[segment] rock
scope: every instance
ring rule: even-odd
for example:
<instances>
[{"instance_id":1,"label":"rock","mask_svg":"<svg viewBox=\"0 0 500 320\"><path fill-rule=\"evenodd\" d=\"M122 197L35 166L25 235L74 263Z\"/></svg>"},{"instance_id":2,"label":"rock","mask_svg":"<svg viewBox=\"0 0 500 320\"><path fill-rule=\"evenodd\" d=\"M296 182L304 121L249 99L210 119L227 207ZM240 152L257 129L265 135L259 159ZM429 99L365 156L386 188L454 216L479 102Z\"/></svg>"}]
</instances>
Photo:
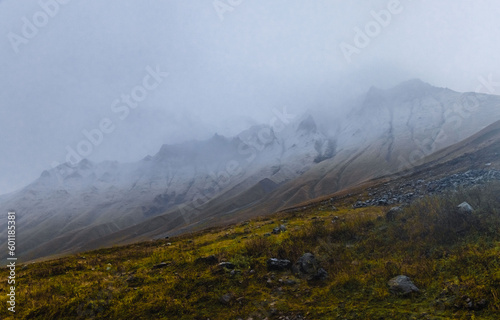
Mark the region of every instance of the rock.
<instances>
[{"instance_id":1,"label":"rock","mask_svg":"<svg viewBox=\"0 0 500 320\"><path fill-rule=\"evenodd\" d=\"M306 274L308 275L315 274L318 268L319 268L318 265L317 261L312 253L306 253L300 258L298 260L295 264L293 268L294 273L301 274Z\"/></svg>"},{"instance_id":2,"label":"rock","mask_svg":"<svg viewBox=\"0 0 500 320\"><path fill-rule=\"evenodd\" d=\"M279 226L273 229L272 233L274 234L278 234L282 232L285 232L287 230L286 226L282 224L282 225Z\"/></svg>"},{"instance_id":3,"label":"rock","mask_svg":"<svg viewBox=\"0 0 500 320\"><path fill-rule=\"evenodd\" d=\"M386 214L386 220L389 221L394 221L397 215L401 213L402 211L402 209L400 207L396 206L397 207L392 207Z\"/></svg>"},{"instance_id":4,"label":"rock","mask_svg":"<svg viewBox=\"0 0 500 320\"><path fill-rule=\"evenodd\" d=\"M482 299L476 303L474 307L475 310L481 310L485 309L488 305L488 301L486 299Z\"/></svg>"},{"instance_id":5,"label":"rock","mask_svg":"<svg viewBox=\"0 0 500 320\"><path fill-rule=\"evenodd\" d=\"M317 271L316 275L313 276L313 280L318 280L322 281L327 279L329 276L327 271L322 268L321 268Z\"/></svg>"},{"instance_id":6,"label":"rock","mask_svg":"<svg viewBox=\"0 0 500 320\"><path fill-rule=\"evenodd\" d=\"M466 188L487 182L493 180L500 180L500 170L483 169L485 170L471 170L443 177L443 178L432 180L408 180L399 185L395 185L389 190L379 190L378 194L374 189L367 195L371 198L366 201L359 201L352 205L355 207L361 207L369 205L371 206L376 205L382 206L397 203L409 204L415 200L428 195L438 194L452 190L456 190L460 187ZM390 185L384 185L381 189L385 187Z\"/></svg>"},{"instance_id":7,"label":"rock","mask_svg":"<svg viewBox=\"0 0 500 320\"><path fill-rule=\"evenodd\" d=\"M218 263L218 259L213 255L209 255L211 256L197 258L195 261L195 263L201 264L214 265Z\"/></svg>"},{"instance_id":8,"label":"rock","mask_svg":"<svg viewBox=\"0 0 500 320\"><path fill-rule=\"evenodd\" d=\"M380 206L384 206L388 204L387 200L385 199L379 199L377 202L378 205Z\"/></svg>"},{"instance_id":9,"label":"rock","mask_svg":"<svg viewBox=\"0 0 500 320\"><path fill-rule=\"evenodd\" d=\"M410 278L404 275L400 275L398 276L393 278L388 281L389 291L394 294L399 295L408 295L412 293L419 293L420 291L413 283Z\"/></svg>"},{"instance_id":10,"label":"rock","mask_svg":"<svg viewBox=\"0 0 500 320\"><path fill-rule=\"evenodd\" d=\"M242 271L233 269L232 271L231 269L230 275L233 276L234 276L241 273L241 272Z\"/></svg>"},{"instance_id":11,"label":"rock","mask_svg":"<svg viewBox=\"0 0 500 320\"><path fill-rule=\"evenodd\" d=\"M222 262L217 265L221 268L231 269L235 269L236 266L233 263L229 262Z\"/></svg>"},{"instance_id":12,"label":"rock","mask_svg":"<svg viewBox=\"0 0 500 320\"><path fill-rule=\"evenodd\" d=\"M267 267L269 271L283 271L291 268L292 264L291 261L285 259L281 259L271 258L267 260Z\"/></svg>"},{"instance_id":13,"label":"rock","mask_svg":"<svg viewBox=\"0 0 500 320\"><path fill-rule=\"evenodd\" d=\"M457 206L459 213L466 214L471 214L474 210L471 205L466 202L463 202Z\"/></svg>"},{"instance_id":14,"label":"rock","mask_svg":"<svg viewBox=\"0 0 500 320\"><path fill-rule=\"evenodd\" d=\"M297 260L297 262L293 265L292 270L293 272L302 278L306 278L308 280L324 280L328 276L327 272L323 269L319 267L319 264L312 253L307 253Z\"/></svg>"},{"instance_id":15,"label":"rock","mask_svg":"<svg viewBox=\"0 0 500 320\"><path fill-rule=\"evenodd\" d=\"M296 281L291 279L288 279L284 281L285 285L292 286L298 283Z\"/></svg>"},{"instance_id":16,"label":"rock","mask_svg":"<svg viewBox=\"0 0 500 320\"><path fill-rule=\"evenodd\" d=\"M153 266L152 269L158 269L163 268L169 265L169 264L165 262L160 262L162 263Z\"/></svg>"},{"instance_id":17,"label":"rock","mask_svg":"<svg viewBox=\"0 0 500 320\"><path fill-rule=\"evenodd\" d=\"M359 208L366 207L367 205L366 203L358 200L353 206L353 208Z\"/></svg>"},{"instance_id":18,"label":"rock","mask_svg":"<svg viewBox=\"0 0 500 320\"><path fill-rule=\"evenodd\" d=\"M233 295L231 293L228 293L224 294L224 295L220 297L220 302L227 305L230 304L233 298Z\"/></svg>"},{"instance_id":19,"label":"rock","mask_svg":"<svg viewBox=\"0 0 500 320\"><path fill-rule=\"evenodd\" d=\"M267 237L271 236L271 233L266 233L262 236Z\"/></svg>"}]
</instances>

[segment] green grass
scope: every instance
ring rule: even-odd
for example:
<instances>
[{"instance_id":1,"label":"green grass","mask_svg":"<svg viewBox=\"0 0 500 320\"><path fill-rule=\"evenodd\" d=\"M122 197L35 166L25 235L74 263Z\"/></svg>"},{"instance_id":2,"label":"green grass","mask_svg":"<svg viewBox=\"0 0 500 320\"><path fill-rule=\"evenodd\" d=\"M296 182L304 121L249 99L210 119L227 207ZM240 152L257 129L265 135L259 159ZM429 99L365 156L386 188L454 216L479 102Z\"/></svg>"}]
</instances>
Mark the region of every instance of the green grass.
<instances>
[{"instance_id":1,"label":"green grass","mask_svg":"<svg viewBox=\"0 0 500 320\"><path fill-rule=\"evenodd\" d=\"M393 220L387 220L384 215L389 208L379 207L352 209L350 205L355 199L344 199L334 204L339 211L331 212L319 205L301 212L279 214L228 227L208 230L167 240L152 241L88 252L55 260L26 265L17 269L17 294L16 319L249 319L278 319L282 315L301 315L308 319L498 319L500 314L500 185L492 185L439 197L428 197L408 207ZM312 252L329 274L328 280L310 283L288 272L267 272L266 262L269 257L284 258L294 261L306 252ZM408 275L423 292L409 297L399 297L389 294L387 280L400 274ZM199 262L197 258L215 255L218 261L229 261L236 265L236 274ZM7 270L0 271L4 284L0 289L0 318L15 319L7 310ZM463 201L469 202L476 210L469 216L458 213L455 207ZM288 227L286 232L268 237L263 236L282 223ZM467 306L468 301L476 304L482 300L487 302L486 307L475 311ZM220 297L229 293L232 297L229 303L222 303ZM169 265L158 270L151 267L164 261ZM287 284L285 280L294 280L296 285Z\"/></svg>"}]
</instances>

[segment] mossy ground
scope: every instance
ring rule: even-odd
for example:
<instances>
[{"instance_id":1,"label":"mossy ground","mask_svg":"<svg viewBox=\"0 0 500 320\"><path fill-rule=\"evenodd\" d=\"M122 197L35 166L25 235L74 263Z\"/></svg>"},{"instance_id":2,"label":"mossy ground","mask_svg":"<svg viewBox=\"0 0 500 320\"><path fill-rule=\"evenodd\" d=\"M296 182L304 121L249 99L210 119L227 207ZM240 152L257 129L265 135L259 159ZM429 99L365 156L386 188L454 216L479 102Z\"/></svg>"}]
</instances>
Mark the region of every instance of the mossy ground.
<instances>
[{"instance_id":1,"label":"mossy ground","mask_svg":"<svg viewBox=\"0 0 500 320\"><path fill-rule=\"evenodd\" d=\"M500 319L500 188L498 184L438 197L429 197L411 205L393 219L386 219L387 206L352 209L351 205L360 195L334 202L338 210L331 212L331 206L318 206L294 213L282 213L228 227L213 229L180 237L88 252L55 260L30 264L17 269L17 292L16 319L278 319L283 316L301 315L306 319ZM330 275L326 281L310 282L298 278L289 271L269 272L265 266L269 257L295 260L306 252L312 252ZM400 274L408 275L423 292L407 297L394 296L388 292L387 282L390 278ZM15 319L7 309L7 271L4 267L0 272L5 285L0 286L0 318ZM229 261L236 265L234 273L196 260L214 254L218 261ZM461 201L467 201L476 209L472 215L461 215L455 208ZM281 223L287 225L287 231L277 235L263 236ZM166 261L167 266L153 270L153 266ZM231 294L229 302L220 301L224 294Z\"/></svg>"}]
</instances>

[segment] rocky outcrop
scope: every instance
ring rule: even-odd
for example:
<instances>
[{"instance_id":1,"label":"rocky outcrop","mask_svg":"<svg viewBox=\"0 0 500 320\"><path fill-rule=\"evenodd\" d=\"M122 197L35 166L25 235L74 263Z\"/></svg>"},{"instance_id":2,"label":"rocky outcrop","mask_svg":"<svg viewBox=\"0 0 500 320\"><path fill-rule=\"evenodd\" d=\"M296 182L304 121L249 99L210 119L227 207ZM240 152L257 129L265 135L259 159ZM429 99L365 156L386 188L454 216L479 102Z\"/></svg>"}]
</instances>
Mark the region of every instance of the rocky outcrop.
<instances>
[{"instance_id":1,"label":"rocky outcrop","mask_svg":"<svg viewBox=\"0 0 500 320\"><path fill-rule=\"evenodd\" d=\"M399 275L399 276L393 278L388 281L389 291L393 294L406 296L412 293L419 293L420 291L414 284L408 276L403 275Z\"/></svg>"},{"instance_id":2,"label":"rocky outcrop","mask_svg":"<svg viewBox=\"0 0 500 320\"><path fill-rule=\"evenodd\" d=\"M291 261L284 259L269 258L267 262L267 267L269 271L282 271L290 269L292 266L292 265Z\"/></svg>"}]
</instances>

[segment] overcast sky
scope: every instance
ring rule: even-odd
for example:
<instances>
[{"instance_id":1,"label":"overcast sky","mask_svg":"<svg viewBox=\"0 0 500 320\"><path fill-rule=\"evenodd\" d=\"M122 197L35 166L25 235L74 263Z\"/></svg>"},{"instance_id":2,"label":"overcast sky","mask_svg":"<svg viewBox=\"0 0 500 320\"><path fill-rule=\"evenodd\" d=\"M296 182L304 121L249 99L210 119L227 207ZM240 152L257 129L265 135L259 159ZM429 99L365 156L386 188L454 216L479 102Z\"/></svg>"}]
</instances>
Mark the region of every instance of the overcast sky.
<instances>
[{"instance_id":1,"label":"overcast sky","mask_svg":"<svg viewBox=\"0 0 500 320\"><path fill-rule=\"evenodd\" d=\"M479 76L500 80L500 2L493 0L396 1L286 0L71 0L22 0L2 0L0 6L0 194L12 191L29 183L54 164L64 162L69 148L75 150L86 137L83 132L105 131L100 139L98 133L87 158L94 161L113 160L129 162L157 152L162 144L209 137L215 133L233 135L253 124L270 121L274 109L297 113L316 108L333 111L344 96L360 94L373 85L384 88L411 78L419 78L434 85L461 91L475 91ZM126 102L123 97L132 94L138 99Z\"/></svg>"}]
</instances>

